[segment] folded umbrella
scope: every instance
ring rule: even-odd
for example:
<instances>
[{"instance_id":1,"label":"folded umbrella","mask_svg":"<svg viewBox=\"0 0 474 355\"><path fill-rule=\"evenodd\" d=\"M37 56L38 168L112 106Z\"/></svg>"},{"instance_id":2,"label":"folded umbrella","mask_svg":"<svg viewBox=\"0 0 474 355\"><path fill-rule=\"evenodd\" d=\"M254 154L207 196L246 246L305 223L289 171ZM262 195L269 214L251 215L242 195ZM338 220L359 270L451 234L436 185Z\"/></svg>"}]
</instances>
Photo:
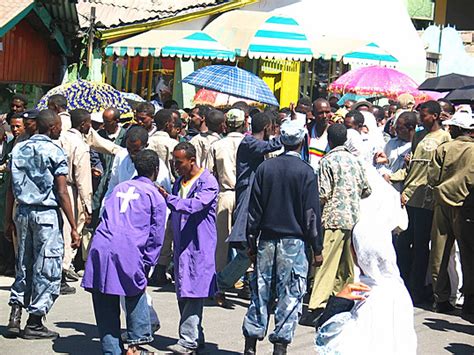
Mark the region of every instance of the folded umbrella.
<instances>
[{"instance_id":1,"label":"folded umbrella","mask_svg":"<svg viewBox=\"0 0 474 355\"><path fill-rule=\"evenodd\" d=\"M458 74L453 73L445 75L426 79L418 88L420 90L425 90L441 92L454 90L456 89L465 87L470 85L474 85L474 77Z\"/></svg>"},{"instance_id":2,"label":"folded umbrella","mask_svg":"<svg viewBox=\"0 0 474 355\"><path fill-rule=\"evenodd\" d=\"M195 86L212 90L231 95L279 107L279 103L266 83L260 78L252 73L235 66L217 65L212 65L201 68L186 77L181 81Z\"/></svg>"}]
</instances>

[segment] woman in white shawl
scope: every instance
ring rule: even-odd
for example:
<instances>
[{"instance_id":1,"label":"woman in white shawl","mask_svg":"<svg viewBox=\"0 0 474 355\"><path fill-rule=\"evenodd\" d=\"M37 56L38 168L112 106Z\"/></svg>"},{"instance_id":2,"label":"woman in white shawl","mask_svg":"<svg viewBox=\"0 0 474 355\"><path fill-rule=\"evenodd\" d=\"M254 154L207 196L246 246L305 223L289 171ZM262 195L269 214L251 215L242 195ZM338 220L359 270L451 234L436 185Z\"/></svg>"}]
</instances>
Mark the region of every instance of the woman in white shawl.
<instances>
[{"instance_id":1,"label":"woman in white shawl","mask_svg":"<svg viewBox=\"0 0 474 355\"><path fill-rule=\"evenodd\" d=\"M352 237L355 260L361 271L360 284L351 284L335 297L330 298L326 309L317 324L316 347L318 354L348 354L352 355L365 354L416 354L417 341L414 326L413 306L409 295L399 274L396 262L396 256L392 244L392 230L399 226L406 228L406 213L401 209L398 194L394 189L381 178L373 168L367 166L367 173L373 192L361 206L361 219L354 228Z\"/></svg>"}]
</instances>

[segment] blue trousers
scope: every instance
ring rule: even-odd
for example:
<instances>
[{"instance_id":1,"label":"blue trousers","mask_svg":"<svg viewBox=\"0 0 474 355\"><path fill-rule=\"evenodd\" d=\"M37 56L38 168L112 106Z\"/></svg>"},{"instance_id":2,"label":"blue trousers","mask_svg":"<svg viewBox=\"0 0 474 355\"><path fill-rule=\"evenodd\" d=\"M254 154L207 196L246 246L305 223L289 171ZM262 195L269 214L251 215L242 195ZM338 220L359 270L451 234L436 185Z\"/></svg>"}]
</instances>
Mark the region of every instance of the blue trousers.
<instances>
[{"instance_id":1,"label":"blue trousers","mask_svg":"<svg viewBox=\"0 0 474 355\"><path fill-rule=\"evenodd\" d=\"M124 349L121 339L120 310L120 296L104 294L93 290L92 294L94 310L97 325L101 342L103 354L112 355L121 355ZM145 291L135 296L126 296L125 301L128 344L133 345L147 344L153 341L150 319L150 316Z\"/></svg>"},{"instance_id":2,"label":"blue trousers","mask_svg":"<svg viewBox=\"0 0 474 355\"><path fill-rule=\"evenodd\" d=\"M180 313L179 330L179 338L178 344L189 349L197 349L200 344L204 345L204 335L202 325L202 318L204 303L204 298L182 298L177 300Z\"/></svg>"},{"instance_id":3,"label":"blue trousers","mask_svg":"<svg viewBox=\"0 0 474 355\"><path fill-rule=\"evenodd\" d=\"M253 274L250 281L251 293L251 301L243 323L243 333L245 337L263 339L266 335L271 308L275 304L275 328L268 338L273 343L290 343L293 338L295 329L302 311L303 298L306 292L306 281L308 269L308 262L305 252L305 244L303 240L286 238L275 240L259 240L257 258Z\"/></svg>"},{"instance_id":4,"label":"blue trousers","mask_svg":"<svg viewBox=\"0 0 474 355\"><path fill-rule=\"evenodd\" d=\"M11 288L10 305L19 305L27 309L29 313L40 316L46 315L59 295L62 270L62 260L64 252L64 243L62 235L62 220L58 209L47 207L20 205L17 210L15 221L19 243L16 264L16 275L15 280Z\"/></svg>"}]
</instances>

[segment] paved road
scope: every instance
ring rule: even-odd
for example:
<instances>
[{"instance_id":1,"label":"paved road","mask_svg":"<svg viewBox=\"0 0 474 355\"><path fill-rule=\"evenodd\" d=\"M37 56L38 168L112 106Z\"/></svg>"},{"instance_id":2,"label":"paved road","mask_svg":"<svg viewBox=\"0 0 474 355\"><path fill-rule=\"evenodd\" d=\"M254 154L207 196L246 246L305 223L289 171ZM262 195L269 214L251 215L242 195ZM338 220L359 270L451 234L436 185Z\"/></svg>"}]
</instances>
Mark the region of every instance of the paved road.
<instances>
[{"instance_id":1,"label":"paved road","mask_svg":"<svg viewBox=\"0 0 474 355\"><path fill-rule=\"evenodd\" d=\"M35 341L19 339L13 340L0 336L0 353L5 355L14 354L49 354L58 353L81 354L100 354L100 345L93 315L91 298L89 294L78 287L78 291L75 295L61 296L56 302L46 321L46 325L60 333L61 337L54 341L47 340ZM440 315L423 309L415 309L415 321L419 345L418 354L474 354L474 324L457 316ZM231 297L235 304L234 310L227 310L208 304L205 309L203 323L209 354L239 354L243 347L243 339L241 333L241 324L248 302ZM177 303L172 288L150 288L154 303L162 321L162 327L154 341L148 348L160 354L166 353L166 347L176 342L178 319ZM313 354L313 329L301 326L297 328L295 341L289 349L289 354ZM0 334L3 334L9 311L7 304L12 279L0 277ZM271 354L272 347L266 339L258 347L259 354ZM27 321L24 315L23 324Z\"/></svg>"}]
</instances>

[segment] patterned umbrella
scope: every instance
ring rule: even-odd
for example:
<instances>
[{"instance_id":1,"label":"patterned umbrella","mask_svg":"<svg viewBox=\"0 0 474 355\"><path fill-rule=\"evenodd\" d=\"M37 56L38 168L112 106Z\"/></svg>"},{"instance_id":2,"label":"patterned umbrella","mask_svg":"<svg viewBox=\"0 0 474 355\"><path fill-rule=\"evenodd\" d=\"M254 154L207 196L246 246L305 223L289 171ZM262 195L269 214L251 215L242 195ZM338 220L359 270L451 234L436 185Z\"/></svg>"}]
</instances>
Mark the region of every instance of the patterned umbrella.
<instances>
[{"instance_id":1,"label":"patterned umbrella","mask_svg":"<svg viewBox=\"0 0 474 355\"><path fill-rule=\"evenodd\" d=\"M235 102L242 101L246 102L248 105L255 106L259 104L255 101L249 100L250 99L245 99L222 93L215 91L207 89L199 89L194 97L193 102L196 105L210 105L214 107L225 107L232 106Z\"/></svg>"},{"instance_id":2,"label":"patterned umbrella","mask_svg":"<svg viewBox=\"0 0 474 355\"><path fill-rule=\"evenodd\" d=\"M388 98L395 99L401 94L406 93L411 93L416 98L421 94L417 89L418 86L415 81L408 76L394 69L377 66L370 66L368 67L363 67L352 70L344 74L329 86L329 91L333 92L344 93L350 92L358 95L373 96L383 96Z\"/></svg>"},{"instance_id":3,"label":"patterned umbrella","mask_svg":"<svg viewBox=\"0 0 474 355\"><path fill-rule=\"evenodd\" d=\"M121 93L108 84L92 82L83 80L77 80L77 81L59 86L56 87L47 92L40 100L37 106L38 110L46 109L49 97L56 94L60 94L66 97L68 104L68 110L73 110L79 108L85 109L90 112L98 112L109 107L115 107L122 113L127 113L131 111L131 107Z\"/></svg>"},{"instance_id":4,"label":"patterned umbrella","mask_svg":"<svg viewBox=\"0 0 474 355\"><path fill-rule=\"evenodd\" d=\"M248 99L275 106L279 106L279 104L269 87L261 78L247 71L234 66L216 65L210 65L202 68L192 73L183 79L183 82L199 87L209 89L234 96Z\"/></svg>"}]
</instances>

